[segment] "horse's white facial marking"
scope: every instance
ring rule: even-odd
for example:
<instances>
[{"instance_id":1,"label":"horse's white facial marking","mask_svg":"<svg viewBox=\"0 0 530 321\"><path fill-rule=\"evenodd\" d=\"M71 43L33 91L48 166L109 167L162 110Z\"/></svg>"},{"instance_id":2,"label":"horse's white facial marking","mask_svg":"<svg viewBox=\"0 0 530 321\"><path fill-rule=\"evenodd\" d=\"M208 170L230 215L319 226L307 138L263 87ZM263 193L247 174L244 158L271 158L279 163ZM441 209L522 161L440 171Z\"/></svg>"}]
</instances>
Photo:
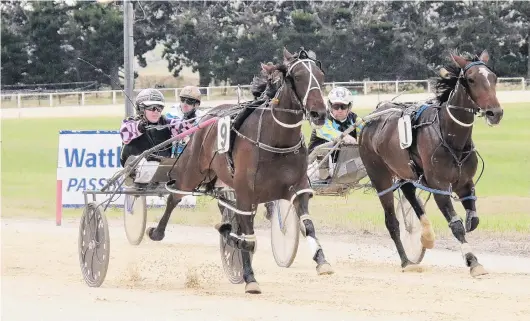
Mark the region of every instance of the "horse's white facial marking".
<instances>
[{"instance_id":1,"label":"horse's white facial marking","mask_svg":"<svg viewBox=\"0 0 530 321\"><path fill-rule=\"evenodd\" d=\"M489 86L491 86L490 82L488 78L488 76L490 73L490 72L487 68L483 67L480 67L479 69L479 73L484 76L487 82L489 88Z\"/></svg>"}]
</instances>

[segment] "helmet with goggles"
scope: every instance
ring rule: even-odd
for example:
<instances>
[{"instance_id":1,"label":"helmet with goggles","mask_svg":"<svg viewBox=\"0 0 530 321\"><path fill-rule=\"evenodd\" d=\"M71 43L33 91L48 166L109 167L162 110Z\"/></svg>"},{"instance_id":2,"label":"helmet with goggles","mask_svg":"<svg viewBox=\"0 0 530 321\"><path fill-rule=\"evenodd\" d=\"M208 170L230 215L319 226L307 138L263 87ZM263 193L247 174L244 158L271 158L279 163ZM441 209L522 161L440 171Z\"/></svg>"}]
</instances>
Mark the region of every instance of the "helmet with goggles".
<instances>
[{"instance_id":1,"label":"helmet with goggles","mask_svg":"<svg viewBox=\"0 0 530 321\"><path fill-rule=\"evenodd\" d=\"M160 111L164 109L165 105L165 99L163 93L156 89L151 88L147 89L142 89L136 97L135 103L135 107L137 115L143 115L145 110L149 110L156 109Z\"/></svg>"}]
</instances>

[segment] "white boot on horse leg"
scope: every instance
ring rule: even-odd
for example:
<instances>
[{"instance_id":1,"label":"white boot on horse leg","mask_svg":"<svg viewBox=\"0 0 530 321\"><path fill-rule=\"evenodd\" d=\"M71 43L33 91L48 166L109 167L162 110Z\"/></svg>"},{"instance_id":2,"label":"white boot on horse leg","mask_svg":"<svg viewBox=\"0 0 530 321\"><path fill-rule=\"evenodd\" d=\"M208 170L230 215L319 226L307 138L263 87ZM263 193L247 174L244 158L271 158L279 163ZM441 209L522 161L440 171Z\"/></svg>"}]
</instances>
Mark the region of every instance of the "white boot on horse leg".
<instances>
[{"instance_id":1,"label":"white boot on horse leg","mask_svg":"<svg viewBox=\"0 0 530 321\"><path fill-rule=\"evenodd\" d=\"M300 217L301 232L306 238L313 260L318 264L316 268L318 275L330 275L334 273L333 269L329 263L326 260L321 246L315 235L315 231L314 226L311 220L307 214Z\"/></svg>"}]
</instances>

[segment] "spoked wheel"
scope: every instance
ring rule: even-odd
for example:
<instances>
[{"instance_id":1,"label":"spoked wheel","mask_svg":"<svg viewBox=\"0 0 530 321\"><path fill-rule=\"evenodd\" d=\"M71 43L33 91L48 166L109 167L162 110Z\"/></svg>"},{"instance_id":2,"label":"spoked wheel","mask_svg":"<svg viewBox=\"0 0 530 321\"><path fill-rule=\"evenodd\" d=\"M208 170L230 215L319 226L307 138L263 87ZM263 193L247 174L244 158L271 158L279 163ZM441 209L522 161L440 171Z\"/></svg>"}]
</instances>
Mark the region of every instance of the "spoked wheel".
<instances>
[{"instance_id":1,"label":"spoked wheel","mask_svg":"<svg viewBox=\"0 0 530 321\"><path fill-rule=\"evenodd\" d=\"M399 223L400 234L400 238L406 254L410 262L414 264L419 264L422 260L425 254L426 250L421 241L422 229L421 223L411 205L403 194L399 190L398 192L399 199L396 210L396 216ZM421 191L415 195L419 200L422 207L424 206L424 202L420 195L421 195Z\"/></svg>"},{"instance_id":2,"label":"spoked wheel","mask_svg":"<svg viewBox=\"0 0 530 321\"><path fill-rule=\"evenodd\" d=\"M243 273L243 266L242 251L229 245L224 237L220 234L220 251L223 268L230 282L234 284L240 284L244 282ZM222 223L230 223L232 227L231 233L241 235L240 229L237 220L236 213L224 207L222 214ZM231 191L225 193L225 198L230 201L235 201L235 193ZM250 259L252 262L253 255L254 254L250 253Z\"/></svg>"},{"instance_id":3,"label":"spoked wheel","mask_svg":"<svg viewBox=\"0 0 530 321\"><path fill-rule=\"evenodd\" d=\"M281 199L273 202L271 222L271 245L274 258L278 266L287 268L291 266L296 256L299 242L300 228L298 217L295 209L289 201Z\"/></svg>"},{"instance_id":4,"label":"spoked wheel","mask_svg":"<svg viewBox=\"0 0 530 321\"><path fill-rule=\"evenodd\" d=\"M107 220L105 216L97 207L95 201L87 204L83 212L80 222L78 241L78 248L80 265L82 274L85 281L90 287L99 287L105 279L109 264L110 244L109 232Z\"/></svg>"},{"instance_id":5,"label":"spoked wheel","mask_svg":"<svg viewBox=\"0 0 530 321\"><path fill-rule=\"evenodd\" d=\"M147 210L146 201L146 196L125 195L124 200L124 220L125 232L128 240L131 245L139 245L141 242L145 233L146 225Z\"/></svg>"}]
</instances>

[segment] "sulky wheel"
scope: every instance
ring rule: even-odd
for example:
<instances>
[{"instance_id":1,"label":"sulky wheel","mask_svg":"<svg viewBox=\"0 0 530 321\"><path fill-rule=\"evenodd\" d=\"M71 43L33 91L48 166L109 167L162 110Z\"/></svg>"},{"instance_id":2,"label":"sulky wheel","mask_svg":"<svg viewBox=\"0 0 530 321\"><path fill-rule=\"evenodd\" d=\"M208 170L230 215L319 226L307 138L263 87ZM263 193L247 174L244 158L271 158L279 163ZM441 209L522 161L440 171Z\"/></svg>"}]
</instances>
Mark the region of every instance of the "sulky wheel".
<instances>
[{"instance_id":1,"label":"sulky wheel","mask_svg":"<svg viewBox=\"0 0 530 321\"><path fill-rule=\"evenodd\" d=\"M146 196L125 195L124 200L124 224L126 236L128 240L131 245L139 245L141 242L145 233L146 227L147 207L146 200Z\"/></svg>"},{"instance_id":2,"label":"sulky wheel","mask_svg":"<svg viewBox=\"0 0 530 321\"><path fill-rule=\"evenodd\" d=\"M101 213L95 202L90 202L85 207L80 222L78 245L79 258L82 275L86 283L91 287L99 287L104 281L109 265L110 244L108 224L105 215Z\"/></svg>"},{"instance_id":3,"label":"sulky wheel","mask_svg":"<svg viewBox=\"0 0 530 321\"><path fill-rule=\"evenodd\" d=\"M422 244L421 240L422 230L422 225L410 203L402 193L399 193L399 199L396 210L396 216L399 223L400 235L400 239L404 248L407 257L411 263L416 264L421 263L427 249ZM424 202L420 196L419 198L419 193L416 194L421 206L424 206Z\"/></svg>"},{"instance_id":4,"label":"sulky wheel","mask_svg":"<svg viewBox=\"0 0 530 321\"><path fill-rule=\"evenodd\" d=\"M224 237L220 234L220 251L223 268L230 282L234 284L240 284L244 282L243 273L243 268L242 251L229 245ZM222 208L222 223L230 223L232 227L232 233L240 235L239 226L235 212L226 208ZM225 198L232 203L235 203L235 194L232 190L225 193ZM249 253L251 261L253 257L253 253Z\"/></svg>"},{"instance_id":5,"label":"sulky wheel","mask_svg":"<svg viewBox=\"0 0 530 321\"><path fill-rule=\"evenodd\" d=\"M274 258L278 266L283 267L290 267L296 256L299 242L300 230L300 226L298 216L294 208L289 201L283 199L273 201L271 221L271 245Z\"/></svg>"}]
</instances>

